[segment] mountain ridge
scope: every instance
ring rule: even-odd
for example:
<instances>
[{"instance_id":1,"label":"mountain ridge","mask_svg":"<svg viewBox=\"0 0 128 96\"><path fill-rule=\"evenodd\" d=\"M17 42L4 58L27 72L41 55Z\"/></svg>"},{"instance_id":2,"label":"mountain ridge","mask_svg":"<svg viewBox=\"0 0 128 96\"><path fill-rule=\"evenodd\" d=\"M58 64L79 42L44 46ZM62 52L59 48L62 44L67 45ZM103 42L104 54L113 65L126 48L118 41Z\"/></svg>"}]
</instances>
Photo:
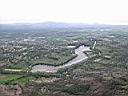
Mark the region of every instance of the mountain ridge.
<instances>
[{"instance_id":1,"label":"mountain ridge","mask_svg":"<svg viewBox=\"0 0 128 96\"><path fill-rule=\"evenodd\" d=\"M1 23L0 26L0 31L5 30L30 30L34 29L32 30L39 29L45 29L60 28L95 28L98 27L96 28L111 27L120 27L118 26L123 27L128 27L128 25L116 25L102 24L92 24L78 23L70 23L56 22L44 22L40 23L18 23L4 24Z\"/></svg>"}]
</instances>

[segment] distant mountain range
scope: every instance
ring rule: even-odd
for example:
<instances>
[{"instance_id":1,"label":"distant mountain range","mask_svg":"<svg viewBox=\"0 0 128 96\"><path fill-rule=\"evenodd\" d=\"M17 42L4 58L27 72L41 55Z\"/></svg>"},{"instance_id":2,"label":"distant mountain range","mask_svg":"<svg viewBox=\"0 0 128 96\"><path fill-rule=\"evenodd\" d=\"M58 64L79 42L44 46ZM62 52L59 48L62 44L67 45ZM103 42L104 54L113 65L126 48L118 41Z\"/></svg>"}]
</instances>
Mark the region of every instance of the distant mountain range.
<instances>
[{"instance_id":1,"label":"distant mountain range","mask_svg":"<svg viewBox=\"0 0 128 96\"><path fill-rule=\"evenodd\" d=\"M54 22L44 22L42 23L19 23L5 24L0 24L0 31L13 30L34 30L43 29L58 28L94 28L101 27L99 28L104 27L120 27L118 26L123 27L127 27L128 29L128 25L112 25L98 24L91 24L77 23L68 23Z\"/></svg>"}]
</instances>

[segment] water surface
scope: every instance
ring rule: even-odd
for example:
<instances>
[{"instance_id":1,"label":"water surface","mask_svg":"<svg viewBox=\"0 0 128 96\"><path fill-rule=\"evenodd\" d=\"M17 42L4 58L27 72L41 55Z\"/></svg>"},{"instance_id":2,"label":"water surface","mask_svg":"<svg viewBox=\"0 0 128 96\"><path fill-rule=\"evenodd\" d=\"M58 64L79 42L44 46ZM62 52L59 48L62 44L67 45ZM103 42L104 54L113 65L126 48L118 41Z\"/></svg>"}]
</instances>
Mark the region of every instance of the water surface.
<instances>
[{"instance_id":1,"label":"water surface","mask_svg":"<svg viewBox=\"0 0 128 96\"><path fill-rule=\"evenodd\" d=\"M37 71L42 72L52 72L52 73L56 72L61 68L69 67L70 66L74 64L77 64L82 61L88 58L86 54L85 55L84 51L87 52L85 51L90 51L90 47L82 45L76 49L75 50L75 54L77 54L77 57L76 57L68 62L62 65L55 67L55 66L41 65L37 65L33 66L31 72L39 72Z\"/></svg>"}]
</instances>

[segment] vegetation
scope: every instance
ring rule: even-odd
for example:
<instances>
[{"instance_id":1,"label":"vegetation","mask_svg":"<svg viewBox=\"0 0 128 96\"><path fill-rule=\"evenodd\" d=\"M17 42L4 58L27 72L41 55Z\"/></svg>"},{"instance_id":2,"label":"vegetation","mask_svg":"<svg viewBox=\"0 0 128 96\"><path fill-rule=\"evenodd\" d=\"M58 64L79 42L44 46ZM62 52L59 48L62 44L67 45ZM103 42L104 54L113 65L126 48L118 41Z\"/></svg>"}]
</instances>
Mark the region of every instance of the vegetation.
<instances>
[{"instance_id":1,"label":"vegetation","mask_svg":"<svg viewBox=\"0 0 128 96\"><path fill-rule=\"evenodd\" d=\"M14 89L21 90L14 85L18 85L22 89L21 96L127 96L128 94L128 31L127 27L120 26L116 27L111 26L111 27L98 27L82 29L61 29L41 30L33 32L33 31L27 31L22 32L18 31L10 32L12 31L4 32L0 32L0 91L0 95L3 96L7 93L7 90L3 91L4 87L9 90L14 91ZM66 46L72 45L77 47L82 44L92 47L95 40L97 42L95 48L90 52L86 52L89 58L88 59L68 68L64 68L55 73L31 73L31 66L38 64L43 64L52 66L56 66L61 65L68 61L76 56L73 48L69 48Z\"/></svg>"}]
</instances>

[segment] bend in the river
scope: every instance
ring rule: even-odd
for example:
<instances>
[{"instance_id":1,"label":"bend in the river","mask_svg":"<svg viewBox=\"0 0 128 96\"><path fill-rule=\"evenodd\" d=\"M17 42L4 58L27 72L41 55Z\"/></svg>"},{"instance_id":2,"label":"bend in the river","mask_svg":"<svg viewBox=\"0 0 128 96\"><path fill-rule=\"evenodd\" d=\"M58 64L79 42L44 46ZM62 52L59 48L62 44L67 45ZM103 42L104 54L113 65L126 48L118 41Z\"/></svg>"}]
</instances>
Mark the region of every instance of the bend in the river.
<instances>
[{"instance_id":1,"label":"bend in the river","mask_svg":"<svg viewBox=\"0 0 128 96\"><path fill-rule=\"evenodd\" d=\"M88 58L86 54L84 52L88 51L92 51L90 49L90 47L82 45L81 46L75 49L75 54L77 54L77 57L76 57L68 62L60 66L55 67L55 66L41 65L37 65L33 66L31 72L49 72L53 73L58 71L59 69L71 66L72 65L77 64L82 61Z\"/></svg>"}]
</instances>

